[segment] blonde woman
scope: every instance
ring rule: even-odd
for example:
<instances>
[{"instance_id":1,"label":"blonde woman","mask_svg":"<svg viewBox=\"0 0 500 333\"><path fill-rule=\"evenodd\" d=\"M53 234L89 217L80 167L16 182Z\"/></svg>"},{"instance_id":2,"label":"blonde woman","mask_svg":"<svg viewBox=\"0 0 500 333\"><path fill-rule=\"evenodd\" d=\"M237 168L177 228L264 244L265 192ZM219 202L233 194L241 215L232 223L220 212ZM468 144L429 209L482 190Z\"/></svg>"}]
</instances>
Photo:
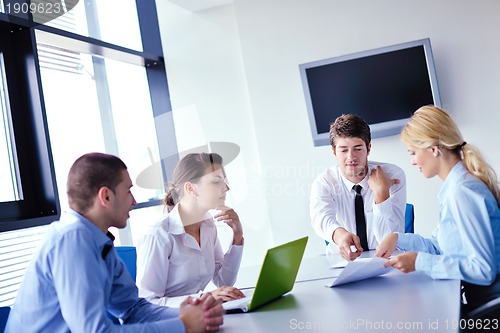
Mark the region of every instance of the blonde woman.
<instances>
[{"instance_id":1,"label":"blonde woman","mask_svg":"<svg viewBox=\"0 0 500 333\"><path fill-rule=\"evenodd\" d=\"M226 194L229 189L222 164L222 157L217 154L197 153L187 155L179 162L174 171L165 200L168 212L155 226L144 235L137 246L138 258L137 282L140 295L153 303L168 306L178 306L189 295L200 294L211 280L218 288L210 293L217 299L227 301L243 297L243 293L232 286L236 280L241 260L243 247L243 230L237 213L225 205ZM233 230L233 240L228 250L224 255L219 241L214 220L227 224ZM207 213L211 209L216 209L220 212L213 217Z\"/></svg>"},{"instance_id":2,"label":"blonde woman","mask_svg":"<svg viewBox=\"0 0 500 333\"><path fill-rule=\"evenodd\" d=\"M417 110L402 130L401 139L412 156L412 164L417 166L425 178L437 176L444 182L438 196L440 204L440 216L438 226L429 239L419 235L396 233L388 235L378 247L376 255L388 258L397 248L406 252L392 258L385 265L394 267L404 272L421 271L435 279L461 279L467 304L462 307L462 316L466 317L466 312L500 295L500 280L497 275L500 264L500 212L499 205L500 191L495 173L482 157L478 150L464 140L457 126L446 112L434 106L424 106Z\"/></svg>"}]
</instances>

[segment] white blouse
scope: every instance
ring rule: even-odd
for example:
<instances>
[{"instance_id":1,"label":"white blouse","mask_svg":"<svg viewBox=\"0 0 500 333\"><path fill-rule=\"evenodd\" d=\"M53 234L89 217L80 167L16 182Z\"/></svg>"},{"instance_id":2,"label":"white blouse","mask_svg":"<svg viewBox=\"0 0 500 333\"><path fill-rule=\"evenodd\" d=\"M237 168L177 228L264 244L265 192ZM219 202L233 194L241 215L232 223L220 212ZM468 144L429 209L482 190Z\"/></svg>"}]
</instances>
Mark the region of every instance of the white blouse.
<instances>
[{"instance_id":1,"label":"white blouse","mask_svg":"<svg viewBox=\"0 0 500 333\"><path fill-rule=\"evenodd\" d=\"M201 247L193 236L186 233L179 214L177 205L147 232L140 240L137 247L137 283L139 290L139 296L145 298L152 303L167 306L178 307L187 296L196 294L202 291L211 280L218 287L226 285L231 286L235 283L242 256L243 246L231 245L226 254L223 254L213 219L201 221L200 238Z\"/></svg>"}]
</instances>

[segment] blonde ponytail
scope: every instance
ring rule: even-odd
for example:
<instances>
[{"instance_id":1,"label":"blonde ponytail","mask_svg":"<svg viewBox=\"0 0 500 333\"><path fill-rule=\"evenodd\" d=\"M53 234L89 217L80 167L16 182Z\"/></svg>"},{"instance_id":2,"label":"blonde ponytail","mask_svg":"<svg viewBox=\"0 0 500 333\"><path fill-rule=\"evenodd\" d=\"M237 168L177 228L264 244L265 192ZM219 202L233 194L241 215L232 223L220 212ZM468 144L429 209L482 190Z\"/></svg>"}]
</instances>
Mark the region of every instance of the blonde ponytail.
<instances>
[{"instance_id":1,"label":"blonde ponytail","mask_svg":"<svg viewBox=\"0 0 500 333\"><path fill-rule=\"evenodd\" d=\"M435 106L430 105L419 108L404 127L401 133L401 141L411 146L424 149L429 147L436 146L442 149L446 149L460 156L466 169L472 174L485 183L496 199L498 205L500 201L500 190L496 174L489 164L488 165L480 152L473 146L465 142L457 125L446 112Z\"/></svg>"},{"instance_id":2,"label":"blonde ponytail","mask_svg":"<svg viewBox=\"0 0 500 333\"><path fill-rule=\"evenodd\" d=\"M461 156L462 154L463 163L469 172L478 178L485 183L492 193L496 199L498 204L500 201L500 190L497 176L495 172L488 163L487 163L478 149L471 145L467 144L462 149Z\"/></svg>"}]
</instances>

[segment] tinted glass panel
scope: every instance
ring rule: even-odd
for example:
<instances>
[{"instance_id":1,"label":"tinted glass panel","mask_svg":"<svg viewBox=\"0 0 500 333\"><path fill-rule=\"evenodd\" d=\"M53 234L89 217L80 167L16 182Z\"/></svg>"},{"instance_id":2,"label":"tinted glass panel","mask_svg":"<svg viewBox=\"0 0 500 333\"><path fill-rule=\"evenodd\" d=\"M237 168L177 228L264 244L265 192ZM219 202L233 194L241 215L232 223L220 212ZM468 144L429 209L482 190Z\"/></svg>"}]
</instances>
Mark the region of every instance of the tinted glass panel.
<instances>
[{"instance_id":1,"label":"tinted glass panel","mask_svg":"<svg viewBox=\"0 0 500 333\"><path fill-rule=\"evenodd\" d=\"M0 52L0 185L0 202L17 201L22 198L22 193L20 185L16 150L12 127L12 120L10 114L10 110L8 102L7 89L7 83L4 74L4 66L2 54Z\"/></svg>"},{"instance_id":2,"label":"tinted glass panel","mask_svg":"<svg viewBox=\"0 0 500 333\"><path fill-rule=\"evenodd\" d=\"M155 161L159 160L158 146L146 74L144 67L107 59L98 58L93 56L43 45L38 45L43 89L53 156L61 205L63 209L67 207L66 184L67 175L73 162L81 155L90 152L103 152L120 156L127 165L132 179L135 183L136 176ZM138 202L143 202L161 197L161 185L155 190L145 189L135 186L133 192Z\"/></svg>"}]
</instances>

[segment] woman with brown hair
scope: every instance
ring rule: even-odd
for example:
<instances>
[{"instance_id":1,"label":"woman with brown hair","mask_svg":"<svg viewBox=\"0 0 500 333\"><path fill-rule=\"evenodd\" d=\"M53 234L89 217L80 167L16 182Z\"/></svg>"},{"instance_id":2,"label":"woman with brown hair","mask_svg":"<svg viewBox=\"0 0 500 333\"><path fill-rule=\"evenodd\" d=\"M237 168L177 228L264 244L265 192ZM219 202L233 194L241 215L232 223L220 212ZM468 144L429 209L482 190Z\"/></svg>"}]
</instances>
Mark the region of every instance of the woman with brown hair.
<instances>
[{"instance_id":1,"label":"woman with brown hair","mask_svg":"<svg viewBox=\"0 0 500 333\"><path fill-rule=\"evenodd\" d=\"M140 295L153 303L169 306L178 306L186 296L201 293L211 280L218 288L211 292L214 297L223 301L233 300L244 296L242 292L232 286L236 280L241 260L243 247L243 230L237 213L225 205L226 192L230 189L227 184L221 156L214 153L197 153L186 155L175 168L165 200L168 212L152 229L143 236L137 247L138 257L137 283ZM214 221L224 222L233 230L233 240L227 252L223 254ZM212 208L219 211L213 218L209 213Z\"/></svg>"}]
</instances>

